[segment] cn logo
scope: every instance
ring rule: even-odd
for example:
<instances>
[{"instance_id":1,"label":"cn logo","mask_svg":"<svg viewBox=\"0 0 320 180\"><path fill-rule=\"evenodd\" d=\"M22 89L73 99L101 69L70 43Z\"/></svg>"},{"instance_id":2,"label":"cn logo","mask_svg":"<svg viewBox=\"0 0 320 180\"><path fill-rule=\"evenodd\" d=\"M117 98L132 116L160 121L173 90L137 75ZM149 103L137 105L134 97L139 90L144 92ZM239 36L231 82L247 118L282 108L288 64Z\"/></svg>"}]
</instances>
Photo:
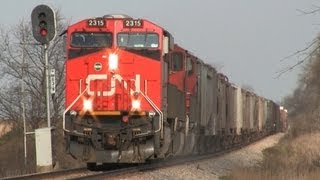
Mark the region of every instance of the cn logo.
<instances>
[{"instance_id":1,"label":"cn logo","mask_svg":"<svg viewBox=\"0 0 320 180\"><path fill-rule=\"evenodd\" d=\"M116 88L116 81L117 81L121 84L123 83L124 88L127 89L128 89L128 85L126 81L123 81L123 77L118 74L116 74L111 77L111 83L110 90L104 91L102 91L102 96L112 96L115 94ZM86 83L88 95L92 96L96 94L95 93L95 92L90 89L90 82L96 80L107 80L108 76L105 74L89 74L86 79ZM140 92L140 74L136 74L135 79L131 79L134 81L135 81L135 89L130 88L130 94L133 95L135 91L136 92ZM101 91L99 91L97 92L97 96L101 96Z\"/></svg>"}]
</instances>

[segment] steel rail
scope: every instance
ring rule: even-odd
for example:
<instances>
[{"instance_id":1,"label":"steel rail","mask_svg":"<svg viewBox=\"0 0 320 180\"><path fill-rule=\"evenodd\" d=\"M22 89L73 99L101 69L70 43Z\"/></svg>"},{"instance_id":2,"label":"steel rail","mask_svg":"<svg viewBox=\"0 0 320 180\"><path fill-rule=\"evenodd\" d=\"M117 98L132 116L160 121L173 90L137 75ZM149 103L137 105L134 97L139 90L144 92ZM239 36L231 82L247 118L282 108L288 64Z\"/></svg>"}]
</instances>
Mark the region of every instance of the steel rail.
<instances>
[{"instance_id":1,"label":"steel rail","mask_svg":"<svg viewBox=\"0 0 320 180\"><path fill-rule=\"evenodd\" d=\"M15 176L9 177L0 178L2 180L13 180L22 179L26 180L31 179L40 179L56 177L63 176L71 175L76 173L80 173L91 172L85 167L79 167L81 168L66 169L57 171L45 172L29 174L19 176Z\"/></svg>"}]
</instances>

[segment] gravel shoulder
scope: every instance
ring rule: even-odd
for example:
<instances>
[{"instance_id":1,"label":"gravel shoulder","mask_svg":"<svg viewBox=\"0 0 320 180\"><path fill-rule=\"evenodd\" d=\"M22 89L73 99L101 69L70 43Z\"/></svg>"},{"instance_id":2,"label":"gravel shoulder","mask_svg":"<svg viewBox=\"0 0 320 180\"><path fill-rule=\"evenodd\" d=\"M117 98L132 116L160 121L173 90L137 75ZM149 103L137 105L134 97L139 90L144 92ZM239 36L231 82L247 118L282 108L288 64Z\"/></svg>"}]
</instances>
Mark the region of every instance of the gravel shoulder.
<instances>
[{"instance_id":1,"label":"gravel shoulder","mask_svg":"<svg viewBox=\"0 0 320 180\"><path fill-rule=\"evenodd\" d=\"M168 168L164 168L150 171L131 174L131 176L123 176L116 178L123 179L151 179L155 180L172 179L210 179L218 179L222 176L228 175L231 171L241 167L249 167L256 166L262 161L263 157L262 151L267 148L271 147L278 143L281 138L285 134L279 133L274 135L267 137L257 142L245 147L235 151L225 154L221 156L205 160L189 163Z\"/></svg>"}]
</instances>

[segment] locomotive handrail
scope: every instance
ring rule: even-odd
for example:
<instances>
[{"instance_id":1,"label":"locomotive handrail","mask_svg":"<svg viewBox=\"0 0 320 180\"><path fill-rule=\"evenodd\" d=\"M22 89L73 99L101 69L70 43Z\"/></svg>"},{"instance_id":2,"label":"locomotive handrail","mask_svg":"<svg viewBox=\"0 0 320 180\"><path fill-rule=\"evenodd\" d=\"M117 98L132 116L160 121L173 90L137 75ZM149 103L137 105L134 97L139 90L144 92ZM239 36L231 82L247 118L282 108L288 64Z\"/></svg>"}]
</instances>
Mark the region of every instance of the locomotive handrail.
<instances>
[{"instance_id":1,"label":"locomotive handrail","mask_svg":"<svg viewBox=\"0 0 320 180\"><path fill-rule=\"evenodd\" d=\"M87 90L89 86L87 86L85 90L81 93L79 95L66 109L63 114L63 130L67 132L70 132L70 130L66 129L65 124L65 115L71 108L80 98Z\"/></svg>"},{"instance_id":2,"label":"locomotive handrail","mask_svg":"<svg viewBox=\"0 0 320 180\"><path fill-rule=\"evenodd\" d=\"M141 94L148 102L155 110L156 111L159 113L160 118L159 125L159 129L155 130L154 132L156 133L160 131L161 131L161 138L163 138L163 130L162 132L163 126L162 128L163 124L163 113L161 111L151 99L146 95L142 92L140 91Z\"/></svg>"}]
</instances>

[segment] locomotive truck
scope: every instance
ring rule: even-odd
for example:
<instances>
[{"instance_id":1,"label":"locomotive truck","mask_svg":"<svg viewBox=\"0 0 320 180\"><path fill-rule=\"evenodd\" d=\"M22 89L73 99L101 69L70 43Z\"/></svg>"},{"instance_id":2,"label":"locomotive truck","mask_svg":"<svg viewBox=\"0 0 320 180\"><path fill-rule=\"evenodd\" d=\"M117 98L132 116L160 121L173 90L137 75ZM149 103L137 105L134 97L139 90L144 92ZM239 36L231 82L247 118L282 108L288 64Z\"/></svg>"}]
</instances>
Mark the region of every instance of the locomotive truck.
<instances>
[{"instance_id":1,"label":"locomotive truck","mask_svg":"<svg viewBox=\"0 0 320 180\"><path fill-rule=\"evenodd\" d=\"M174 43L174 38L166 29L146 19L138 19L123 15L104 15L106 16L85 19L71 25L67 28L66 49L66 89L65 110L63 114L63 127L65 135L67 150L73 157L87 162L88 167L92 167L99 163L141 163L154 159L164 159L171 156L193 155L217 151L279 131L281 126L280 113L279 105L250 91L229 82L228 78L210 65L179 45Z\"/></svg>"}]
</instances>

